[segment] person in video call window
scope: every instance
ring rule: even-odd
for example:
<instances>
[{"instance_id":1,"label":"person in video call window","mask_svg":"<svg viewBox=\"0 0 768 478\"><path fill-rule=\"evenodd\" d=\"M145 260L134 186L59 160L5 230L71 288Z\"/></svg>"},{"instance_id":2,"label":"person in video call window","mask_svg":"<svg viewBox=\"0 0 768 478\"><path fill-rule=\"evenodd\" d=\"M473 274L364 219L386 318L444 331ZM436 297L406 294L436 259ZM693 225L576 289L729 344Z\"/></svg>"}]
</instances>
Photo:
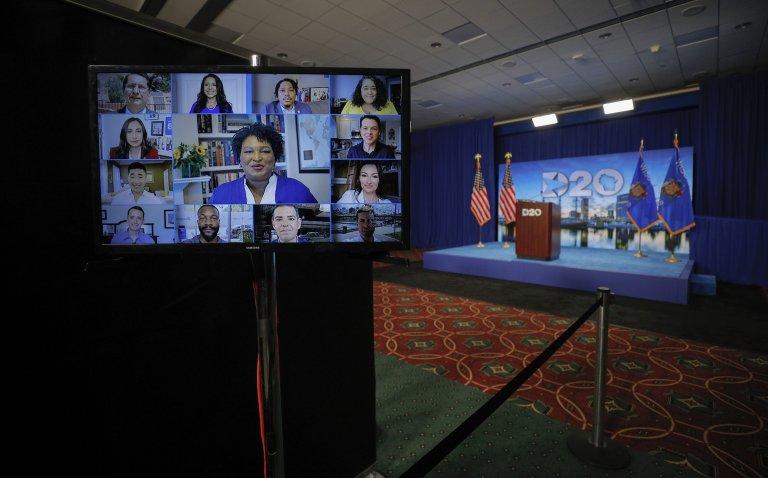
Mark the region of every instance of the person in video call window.
<instances>
[{"instance_id":1,"label":"person in video call window","mask_svg":"<svg viewBox=\"0 0 768 478\"><path fill-rule=\"evenodd\" d=\"M356 213L356 219L358 231L358 234L350 238L344 239L343 242L364 242L368 243L375 242L381 242L392 241L393 239L381 235L375 234L376 225L375 224L375 214L373 209L368 206L361 206Z\"/></svg>"},{"instance_id":2,"label":"person in video call window","mask_svg":"<svg viewBox=\"0 0 768 478\"><path fill-rule=\"evenodd\" d=\"M144 210L138 206L134 206L128 209L127 218L127 229L124 231L119 231L112 237L111 244L126 245L138 245L155 244L155 241L148 235L143 232L144 215Z\"/></svg>"},{"instance_id":3,"label":"person in video call window","mask_svg":"<svg viewBox=\"0 0 768 478\"><path fill-rule=\"evenodd\" d=\"M358 83L353 94L352 100L347 101L340 114L390 114L395 115L399 114L394 104L388 98L387 91L383 82L375 76L363 76Z\"/></svg>"},{"instance_id":4,"label":"person in video call window","mask_svg":"<svg viewBox=\"0 0 768 478\"><path fill-rule=\"evenodd\" d=\"M128 182L130 187L115 194L109 204L116 205L153 204L163 204L162 200L154 194L145 190L147 179L147 173L146 168L142 163L134 162L128 166Z\"/></svg>"},{"instance_id":5,"label":"person in video call window","mask_svg":"<svg viewBox=\"0 0 768 478\"><path fill-rule=\"evenodd\" d=\"M119 145L110 149L109 153L110 159L159 159L158 150L147 143L147 132L143 123L139 118L131 117L126 120L121 129L119 139Z\"/></svg>"},{"instance_id":6,"label":"person in video call window","mask_svg":"<svg viewBox=\"0 0 768 478\"><path fill-rule=\"evenodd\" d=\"M129 73L123 79L123 92L125 105L116 111L119 113L142 114L150 113L147 107L147 102L150 92L150 81L147 75L140 73Z\"/></svg>"},{"instance_id":7,"label":"person in video call window","mask_svg":"<svg viewBox=\"0 0 768 478\"><path fill-rule=\"evenodd\" d=\"M234 154L244 172L244 176L232 181L222 184L215 188L209 201L212 204L268 204L291 203L317 203L317 200L306 186L298 180L275 174L276 159L282 156L284 148L284 142L281 134L270 126L257 123L238 130L233 136L231 142Z\"/></svg>"},{"instance_id":8,"label":"person in video call window","mask_svg":"<svg viewBox=\"0 0 768 478\"><path fill-rule=\"evenodd\" d=\"M232 113L233 111L232 105L227 101L222 81L216 74L206 74L201 81L200 90L195 101L191 107L189 113L209 114Z\"/></svg>"},{"instance_id":9,"label":"person in video call window","mask_svg":"<svg viewBox=\"0 0 768 478\"><path fill-rule=\"evenodd\" d=\"M348 159L387 158L391 159L395 157L394 148L385 144L380 142L381 122L377 116L371 115L365 115L360 118L360 134L362 138L361 142L349 148L346 156Z\"/></svg>"},{"instance_id":10,"label":"person in video call window","mask_svg":"<svg viewBox=\"0 0 768 478\"><path fill-rule=\"evenodd\" d=\"M377 193L380 179L383 175L382 169L380 164L371 162L362 164L357 171L354 182L354 188L345 192L336 203L358 203L362 204L385 203L392 203L388 199L379 197Z\"/></svg>"},{"instance_id":11,"label":"person in video call window","mask_svg":"<svg viewBox=\"0 0 768 478\"><path fill-rule=\"evenodd\" d=\"M298 84L295 80L288 78L283 78L275 85L274 94L277 99L265 105L263 112L266 114L312 114L310 106L297 100Z\"/></svg>"},{"instance_id":12,"label":"person in video call window","mask_svg":"<svg viewBox=\"0 0 768 478\"><path fill-rule=\"evenodd\" d=\"M273 240L274 243L303 243L310 242L306 238L297 236L301 227L302 221L297 207L289 204L275 206L272 212L271 224L278 239Z\"/></svg>"},{"instance_id":13,"label":"person in video call window","mask_svg":"<svg viewBox=\"0 0 768 478\"><path fill-rule=\"evenodd\" d=\"M200 207L197 212L197 223L200 234L181 242L184 244L205 244L226 243L226 241L217 235L220 227L219 212L215 206L207 204Z\"/></svg>"}]
</instances>

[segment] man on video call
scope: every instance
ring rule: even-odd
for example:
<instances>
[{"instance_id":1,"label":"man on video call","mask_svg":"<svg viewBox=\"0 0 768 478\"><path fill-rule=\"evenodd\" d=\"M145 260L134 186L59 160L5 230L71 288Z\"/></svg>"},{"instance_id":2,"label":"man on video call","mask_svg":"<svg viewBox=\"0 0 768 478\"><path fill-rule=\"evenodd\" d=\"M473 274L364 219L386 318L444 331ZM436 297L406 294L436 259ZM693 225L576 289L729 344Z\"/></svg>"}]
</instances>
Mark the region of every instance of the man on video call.
<instances>
[{"instance_id":1,"label":"man on video call","mask_svg":"<svg viewBox=\"0 0 768 478\"><path fill-rule=\"evenodd\" d=\"M151 112L147 108L147 101L150 93L148 77L144 74L130 73L123 78L123 91L125 106L117 110L118 113L143 114Z\"/></svg>"},{"instance_id":2,"label":"man on video call","mask_svg":"<svg viewBox=\"0 0 768 478\"><path fill-rule=\"evenodd\" d=\"M381 121L376 115L363 115L360 120L360 134L363 140L362 142L351 147L347 152L347 158L352 159L366 159L371 158L378 159L395 158L394 150L392 147L380 142L381 126Z\"/></svg>"},{"instance_id":3,"label":"man on video call","mask_svg":"<svg viewBox=\"0 0 768 478\"><path fill-rule=\"evenodd\" d=\"M363 206L358 209L356 214L358 234L342 242L385 242L395 240L386 236L375 234L376 227L374 210L368 206Z\"/></svg>"},{"instance_id":4,"label":"man on video call","mask_svg":"<svg viewBox=\"0 0 768 478\"><path fill-rule=\"evenodd\" d=\"M218 209L212 205L203 205L198 210L198 226L200 234L181 242L185 244L206 244L225 243L228 242L218 236L218 232L220 226Z\"/></svg>"},{"instance_id":5,"label":"man on video call","mask_svg":"<svg viewBox=\"0 0 768 478\"><path fill-rule=\"evenodd\" d=\"M271 221L273 229L278 238L271 242L280 243L301 243L310 242L306 238L297 236L302 222L297 207L289 204L284 204L274 208Z\"/></svg>"}]
</instances>

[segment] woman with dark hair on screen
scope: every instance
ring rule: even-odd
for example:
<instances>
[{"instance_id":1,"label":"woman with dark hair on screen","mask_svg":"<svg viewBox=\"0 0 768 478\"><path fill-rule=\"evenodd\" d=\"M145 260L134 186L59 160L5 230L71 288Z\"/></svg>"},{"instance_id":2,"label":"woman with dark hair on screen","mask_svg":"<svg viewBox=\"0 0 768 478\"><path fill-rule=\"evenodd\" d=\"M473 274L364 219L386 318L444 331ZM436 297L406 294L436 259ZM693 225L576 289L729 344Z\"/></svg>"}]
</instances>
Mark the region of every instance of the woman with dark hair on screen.
<instances>
[{"instance_id":1,"label":"woman with dark hair on screen","mask_svg":"<svg viewBox=\"0 0 768 478\"><path fill-rule=\"evenodd\" d=\"M341 114L391 114L395 115L399 114L393 103L389 101L387 91L383 82L378 78L374 76L363 76L358 83L356 87L351 100L347 102L341 112Z\"/></svg>"},{"instance_id":2,"label":"woman with dark hair on screen","mask_svg":"<svg viewBox=\"0 0 768 478\"><path fill-rule=\"evenodd\" d=\"M158 150L147 143L147 133L143 123L138 117L131 117L126 120L121 128L120 135L119 146L110 148L109 155L111 159L158 159Z\"/></svg>"},{"instance_id":3,"label":"woman with dark hair on screen","mask_svg":"<svg viewBox=\"0 0 768 478\"><path fill-rule=\"evenodd\" d=\"M201 82L200 90L198 94L197 99L191 106L189 113L211 114L226 113L233 113L232 105L227 101L222 81L217 75L211 73L204 76Z\"/></svg>"},{"instance_id":4,"label":"woman with dark hair on screen","mask_svg":"<svg viewBox=\"0 0 768 478\"><path fill-rule=\"evenodd\" d=\"M377 162L369 162L361 165L355 175L354 188L347 190L337 202L338 204L349 203L367 204L384 203L392 203L388 199L379 197L377 192L380 180L383 175L381 165Z\"/></svg>"},{"instance_id":5,"label":"woman with dark hair on screen","mask_svg":"<svg viewBox=\"0 0 768 478\"><path fill-rule=\"evenodd\" d=\"M241 129L234 134L231 141L233 152L245 174L241 178L222 184L215 188L209 201L210 204L269 204L292 203L317 203L318 201L304 184L295 179L275 174L276 160L282 156L284 149L284 141L280 133L270 126L258 123L254 123Z\"/></svg>"},{"instance_id":6,"label":"woman with dark hair on screen","mask_svg":"<svg viewBox=\"0 0 768 478\"><path fill-rule=\"evenodd\" d=\"M265 105L264 110L264 114L312 114L310 106L297 100L298 84L295 80L288 78L283 78L276 83L274 90L274 94L277 100Z\"/></svg>"}]
</instances>

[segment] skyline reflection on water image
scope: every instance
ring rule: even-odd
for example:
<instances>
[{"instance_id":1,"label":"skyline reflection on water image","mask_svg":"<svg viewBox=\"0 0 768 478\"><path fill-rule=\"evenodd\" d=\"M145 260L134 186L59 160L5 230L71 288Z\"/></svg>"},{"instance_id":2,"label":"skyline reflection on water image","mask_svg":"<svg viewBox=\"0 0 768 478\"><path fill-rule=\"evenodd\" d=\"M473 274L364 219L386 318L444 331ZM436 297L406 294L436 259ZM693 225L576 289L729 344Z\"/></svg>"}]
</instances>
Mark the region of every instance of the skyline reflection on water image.
<instances>
[{"instance_id":1,"label":"skyline reflection on water image","mask_svg":"<svg viewBox=\"0 0 768 478\"><path fill-rule=\"evenodd\" d=\"M585 247L634 251L638 249L639 232L633 227L600 228L587 227L583 228L561 228L561 247ZM673 252L683 254L690 254L690 243L687 233L683 233L670 239L669 233L663 229L659 230L655 227L642 233L642 250L653 252ZM505 227L501 223L498 227L498 237L501 238Z\"/></svg>"}]
</instances>

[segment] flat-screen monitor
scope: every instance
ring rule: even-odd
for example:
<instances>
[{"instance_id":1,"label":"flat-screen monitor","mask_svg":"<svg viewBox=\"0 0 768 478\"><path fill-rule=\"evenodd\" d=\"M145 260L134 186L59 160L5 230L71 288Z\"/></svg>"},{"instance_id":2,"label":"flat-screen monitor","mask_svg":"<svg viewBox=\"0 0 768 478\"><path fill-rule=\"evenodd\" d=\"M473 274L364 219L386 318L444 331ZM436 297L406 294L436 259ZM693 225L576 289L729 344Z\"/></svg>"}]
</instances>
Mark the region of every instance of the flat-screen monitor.
<instances>
[{"instance_id":1,"label":"flat-screen monitor","mask_svg":"<svg viewBox=\"0 0 768 478\"><path fill-rule=\"evenodd\" d=\"M382 251L409 248L409 219L408 194L410 153L409 70L394 69L303 68L224 66L120 66L89 66L92 147L91 151L95 252L103 254L236 251L247 250Z\"/></svg>"}]
</instances>

